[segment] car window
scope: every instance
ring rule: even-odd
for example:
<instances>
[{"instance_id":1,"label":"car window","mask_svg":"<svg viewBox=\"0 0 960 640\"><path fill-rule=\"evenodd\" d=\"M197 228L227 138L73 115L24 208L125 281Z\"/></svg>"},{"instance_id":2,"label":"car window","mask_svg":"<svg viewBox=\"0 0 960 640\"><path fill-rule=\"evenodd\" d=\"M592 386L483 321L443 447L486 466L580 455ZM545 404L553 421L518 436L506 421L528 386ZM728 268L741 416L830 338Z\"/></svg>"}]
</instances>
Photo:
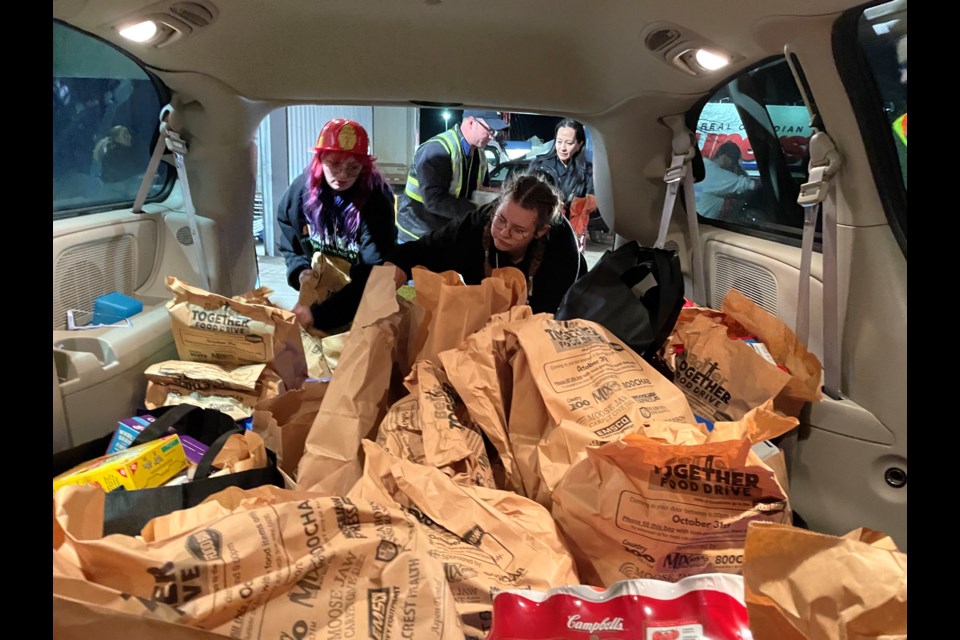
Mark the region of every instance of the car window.
<instances>
[{"instance_id":1,"label":"car window","mask_svg":"<svg viewBox=\"0 0 960 640\"><path fill-rule=\"evenodd\" d=\"M847 25L841 25L841 36L836 38L840 46L838 67L858 114L858 118L879 192L892 226L905 251L907 226L906 214L907 168L907 4L905 0L894 0L858 11Z\"/></svg>"},{"instance_id":2,"label":"car window","mask_svg":"<svg viewBox=\"0 0 960 640\"><path fill-rule=\"evenodd\" d=\"M89 213L133 204L151 156L157 132L160 109L166 101L154 81L129 57L101 41L54 21L53 26L53 217ZM162 195L176 172L162 162L148 194L148 201Z\"/></svg>"},{"instance_id":3,"label":"car window","mask_svg":"<svg viewBox=\"0 0 960 640\"><path fill-rule=\"evenodd\" d=\"M795 239L802 228L803 210L796 202L800 187L807 179L807 148L812 131L810 117L785 58L778 58L736 77L718 89L703 106L696 124L697 145L704 160L704 179L695 184L696 207L702 218Z\"/></svg>"}]
</instances>

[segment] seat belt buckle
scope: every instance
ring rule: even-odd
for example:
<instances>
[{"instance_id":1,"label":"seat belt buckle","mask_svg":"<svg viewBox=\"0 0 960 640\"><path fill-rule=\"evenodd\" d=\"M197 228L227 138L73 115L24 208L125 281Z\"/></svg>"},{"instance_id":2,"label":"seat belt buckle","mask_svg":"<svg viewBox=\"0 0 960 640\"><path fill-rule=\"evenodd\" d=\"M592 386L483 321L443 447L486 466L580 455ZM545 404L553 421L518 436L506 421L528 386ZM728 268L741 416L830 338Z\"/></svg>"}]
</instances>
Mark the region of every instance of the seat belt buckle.
<instances>
[{"instance_id":1,"label":"seat belt buckle","mask_svg":"<svg viewBox=\"0 0 960 640\"><path fill-rule=\"evenodd\" d=\"M167 149L175 154L186 155L187 151L187 144L177 132L167 127L165 122L161 128L161 132L164 136Z\"/></svg>"},{"instance_id":2,"label":"seat belt buckle","mask_svg":"<svg viewBox=\"0 0 960 640\"><path fill-rule=\"evenodd\" d=\"M825 199L827 191L827 182L824 178L828 165L823 165L811 168L808 182L801 184L797 201L802 207L808 207L820 203Z\"/></svg>"},{"instance_id":3,"label":"seat belt buckle","mask_svg":"<svg viewBox=\"0 0 960 640\"><path fill-rule=\"evenodd\" d=\"M671 162L671 166L666 169L663 180L668 184L680 182L685 176L688 168L687 157L686 155L674 155Z\"/></svg>"}]
</instances>

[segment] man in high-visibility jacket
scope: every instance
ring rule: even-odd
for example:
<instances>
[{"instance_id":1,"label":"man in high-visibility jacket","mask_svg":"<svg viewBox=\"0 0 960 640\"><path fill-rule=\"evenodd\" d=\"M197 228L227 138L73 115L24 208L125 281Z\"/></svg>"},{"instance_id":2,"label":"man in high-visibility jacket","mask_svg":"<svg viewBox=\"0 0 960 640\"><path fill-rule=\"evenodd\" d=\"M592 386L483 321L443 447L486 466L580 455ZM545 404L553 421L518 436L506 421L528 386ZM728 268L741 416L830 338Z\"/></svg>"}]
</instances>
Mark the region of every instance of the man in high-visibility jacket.
<instances>
[{"instance_id":1,"label":"man in high-visibility jacket","mask_svg":"<svg viewBox=\"0 0 960 640\"><path fill-rule=\"evenodd\" d=\"M478 207L470 198L476 189L482 186L488 168L483 150L498 131L508 126L496 111L465 110L459 124L429 139L417 148L403 194L399 195L397 212L398 244L415 240L455 219L461 218Z\"/></svg>"}]
</instances>

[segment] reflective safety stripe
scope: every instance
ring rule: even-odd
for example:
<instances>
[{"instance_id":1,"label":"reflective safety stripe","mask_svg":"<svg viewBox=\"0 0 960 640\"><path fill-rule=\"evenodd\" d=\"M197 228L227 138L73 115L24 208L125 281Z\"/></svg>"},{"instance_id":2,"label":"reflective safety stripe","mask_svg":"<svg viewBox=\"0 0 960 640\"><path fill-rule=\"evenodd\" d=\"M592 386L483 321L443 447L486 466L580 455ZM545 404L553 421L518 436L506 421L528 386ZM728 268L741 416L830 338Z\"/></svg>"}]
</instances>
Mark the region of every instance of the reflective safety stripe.
<instances>
[{"instance_id":1,"label":"reflective safety stripe","mask_svg":"<svg viewBox=\"0 0 960 640\"><path fill-rule=\"evenodd\" d=\"M907 147L907 114L905 113L896 119L893 123L893 128L895 133L903 144Z\"/></svg>"},{"instance_id":2,"label":"reflective safety stripe","mask_svg":"<svg viewBox=\"0 0 960 640\"><path fill-rule=\"evenodd\" d=\"M452 176L449 193L455 197L459 197L463 189L462 150L459 138L455 129L448 129L422 144L440 143L451 160ZM415 167L412 166L408 175L404 193L412 199L422 204L423 198L418 178L415 173ZM485 173L485 163L480 168L478 183L482 183Z\"/></svg>"}]
</instances>

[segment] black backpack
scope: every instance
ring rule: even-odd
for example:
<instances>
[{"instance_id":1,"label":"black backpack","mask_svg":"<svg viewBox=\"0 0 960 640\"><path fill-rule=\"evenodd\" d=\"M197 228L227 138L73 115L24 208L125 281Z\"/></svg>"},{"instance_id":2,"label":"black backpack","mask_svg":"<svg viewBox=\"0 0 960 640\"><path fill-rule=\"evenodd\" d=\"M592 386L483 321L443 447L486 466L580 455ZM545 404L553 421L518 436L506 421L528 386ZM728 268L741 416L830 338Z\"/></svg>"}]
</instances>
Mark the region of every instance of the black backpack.
<instances>
[{"instance_id":1,"label":"black backpack","mask_svg":"<svg viewBox=\"0 0 960 640\"><path fill-rule=\"evenodd\" d=\"M602 325L649 362L655 363L658 350L662 347L676 323L684 303L684 283L677 250L641 247L637 242L630 242L604 253L594 267L572 285L562 300L555 316L557 320L586 319Z\"/></svg>"}]
</instances>

